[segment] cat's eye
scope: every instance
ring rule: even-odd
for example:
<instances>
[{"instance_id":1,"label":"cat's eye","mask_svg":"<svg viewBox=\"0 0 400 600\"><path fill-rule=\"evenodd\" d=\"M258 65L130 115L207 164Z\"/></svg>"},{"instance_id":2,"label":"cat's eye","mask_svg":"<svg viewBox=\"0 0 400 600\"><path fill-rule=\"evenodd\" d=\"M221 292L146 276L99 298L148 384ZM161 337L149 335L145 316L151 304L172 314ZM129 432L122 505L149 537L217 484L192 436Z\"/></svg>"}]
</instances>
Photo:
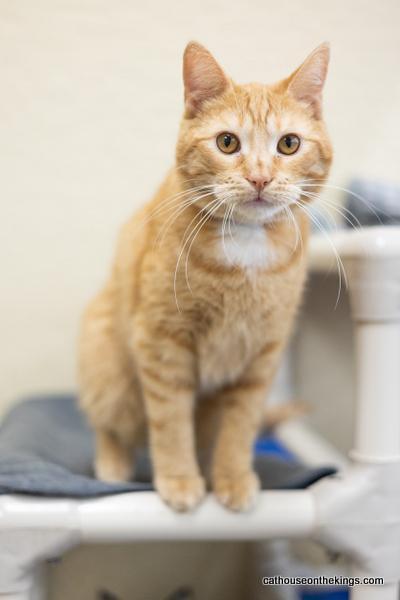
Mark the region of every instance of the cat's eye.
<instances>
[{"instance_id":1,"label":"cat's eye","mask_svg":"<svg viewBox=\"0 0 400 600\"><path fill-rule=\"evenodd\" d=\"M223 132L217 136L216 141L218 147L221 152L228 154L232 154L240 149L240 142L237 136L231 133L227 132Z\"/></svg>"},{"instance_id":2,"label":"cat's eye","mask_svg":"<svg viewBox=\"0 0 400 600\"><path fill-rule=\"evenodd\" d=\"M287 134L282 136L279 141L277 147L278 152L282 154L288 155L292 155L299 149L300 145L300 139L297 135L293 134Z\"/></svg>"}]
</instances>

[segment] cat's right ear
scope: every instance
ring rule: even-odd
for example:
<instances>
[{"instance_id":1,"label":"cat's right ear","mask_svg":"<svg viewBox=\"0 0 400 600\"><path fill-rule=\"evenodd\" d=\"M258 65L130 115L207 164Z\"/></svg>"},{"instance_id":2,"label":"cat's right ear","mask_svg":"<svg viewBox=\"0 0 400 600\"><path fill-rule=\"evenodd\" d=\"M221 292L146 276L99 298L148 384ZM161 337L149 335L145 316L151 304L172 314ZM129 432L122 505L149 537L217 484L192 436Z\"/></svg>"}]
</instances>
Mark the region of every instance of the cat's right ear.
<instances>
[{"instance_id":1,"label":"cat's right ear","mask_svg":"<svg viewBox=\"0 0 400 600\"><path fill-rule=\"evenodd\" d=\"M229 84L229 80L222 69L209 51L197 42L190 42L185 49L183 60L183 76L185 91L185 116L192 118L200 111L204 102L216 97L225 91Z\"/></svg>"}]
</instances>

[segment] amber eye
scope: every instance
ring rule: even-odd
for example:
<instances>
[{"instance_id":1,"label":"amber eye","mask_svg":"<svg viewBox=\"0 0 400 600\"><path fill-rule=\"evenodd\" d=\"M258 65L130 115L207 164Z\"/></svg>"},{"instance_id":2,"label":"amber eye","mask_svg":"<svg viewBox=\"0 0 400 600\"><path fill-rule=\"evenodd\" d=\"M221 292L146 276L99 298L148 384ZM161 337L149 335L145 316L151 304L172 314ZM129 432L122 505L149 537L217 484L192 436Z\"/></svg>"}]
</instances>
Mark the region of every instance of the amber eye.
<instances>
[{"instance_id":1,"label":"amber eye","mask_svg":"<svg viewBox=\"0 0 400 600\"><path fill-rule=\"evenodd\" d=\"M294 154L298 149L300 145L300 139L297 135L293 134L287 134L280 138L277 147L278 152L282 154L289 155Z\"/></svg>"},{"instance_id":2,"label":"amber eye","mask_svg":"<svg viewBox=\"0 0 400 600\"><path fill-rule=\"evenodd\" d=\"M217 135L216 142L218 147L220 151L227 154L231 154L238 151L240 148L240 142L238 138L232 133L225 132Z\"/></svg>"}]
</instances>

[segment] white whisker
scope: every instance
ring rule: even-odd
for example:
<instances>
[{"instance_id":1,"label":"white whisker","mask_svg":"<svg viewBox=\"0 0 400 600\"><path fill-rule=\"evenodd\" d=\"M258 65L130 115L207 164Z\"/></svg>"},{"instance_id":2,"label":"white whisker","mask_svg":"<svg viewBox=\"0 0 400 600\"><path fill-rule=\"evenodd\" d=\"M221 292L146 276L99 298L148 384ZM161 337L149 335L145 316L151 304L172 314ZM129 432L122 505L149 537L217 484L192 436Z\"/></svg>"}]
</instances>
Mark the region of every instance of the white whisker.
<instances>
[{"instance_id":1,"label":"white whisker","mask_svg":"<svg viewBox=\"0 0 400 600\"><path fill-rule=\"evenodd\" d=\"M297 186L291 186L295 188L298 193L310 199L318 201L321 204L325 205L328 209L333 210L337 213L353 228L362 227L362 225L356 215L346 207L342 206L341 207L337 206L334 202L330 201L319 194L305 190L304 190ZM351 220L350 216L354 219L355 223Z\"/></svg>"},{"instance_id":2,"label":"white whisker","mask_svg":"<svg viewBox=\"0 0 400 600\"><path fill-rule=\"evenodd\" d=\"M179 206L163 225L159 232L155 241L156 244L158 241L161 246L167 232L172 225L177 219L189 206L193 205L202 199L213 194L213 192L209 192L194 197L187 200Z\"/></svg>"},{"instance_id":3,"label":"white whisker","mask_svg":"<svg viewBox=\"0 0 400 600\"><path fill-rule=\"evenodd\" d=\"M207 222L220 206L224 203L224 199L216 199L217 204L215 204L206 210L206 219L203 218L196 226L190 235L193 236L189 246L186 254L185 265L185 277L188 288L191 293L193 293L190 284L188 272L189 258L192 247L201 230Z\"/></svg>"},{"instance_id":4,"label":"white whisker","mask_svg":"<svg viewBox=\"0 0 400 600\"><path fill-rule=\"evenodd\" d=\"M179 266L181 259L186 247L190 240L192 236L196 231L198 226L203 222L204 215L185 239L186 232L190 229L190 227L195 220L201 215L201 213L208 210L210 206L214 206L218 202L217 206L219 207L224 202L214 199L209 202L202 210L198 212L195 216L190 222L185 231L183 235L182 242L182 246L178 257L174 274L174 290L175 300L177 307L178 311L181 312L179 304L177 297L176 285L177 281L177 277ZM204 216L208 217L208 213ZM215 213L216 206L214 211Z\"/></svg>"},{"instance_id":5,"label":"white whisker","mask_svg":"<svg viewBox=\"0 0 400 600\"><path fill-rule=\"evenodd\" d=\"M135 231L139 226L143 226L149 222L149 221L157 216L161 216L162 212L168 212L171 210L173 210L185 200L185 196L187 196L195 192L205 191L209 188L212 188L212 186L198 186L184 191L179 192L163 200L161 204L156 206L152 211L143 218L138 220L135 224L133 231Z\"/></svg>"},{"instance_id":6,"label":"white whisker","mask_svg":"<svg viewBox=\"0 0 400 600\"><path fill-rule=\"evenodd\" d=\"M225 211L223 219L221 228L222 238L222 244L224 253L228 261L229 261L229 257L226 249L225 240L225 230L229 208L228 204L225 209Z\"/></svg>"},{"instance_id":7,"label":"white whisker","mask_svg":"<svg viewBox=\"0 0 400 600\"><path fill-rule=\"evenodd\" d=\"M295 240L295 244L293 250L293 254L296 250L300 242L301 247L301 251L302 255L304 251L303 241L300 229L295 217L290 207L290 205L289 205L285 207L285 212L289 217L290 221L292 222L295 229L296 236Z\"/></svg>"},{"instance_id":8,"label":"white whisker","mask_svg":"<svg viewBox=\"0 0 400 600\"><path fill-rule=\"evenodd\" d=\"M367 207L374 215L377 219L380 224L382 224L382 221L379 215L376 211L372 202L368 201L367 199L360 195L347 188L323 182L314 183L319 180L311 179L306 180L298 181L296 183L310 187L323 187L327 189L339 190L347 193L359 201L364 203ZM384 211L380 208L381 212L387 217L391 216Z\"/></svg>"},{"instance_id":9,"label":"white whisker","mask_svg":"<svg viewBox=\"0 0 400 600\"><path fill-rule=\"evenodd\" d=\"M348 287L348 283L347 276L343 263L339 254L332 240L327 232L323 227L316 216L301 202L296 202L296 205L307 214L311 221L312 221L327 240L334 254L336 260L338 272L339 279L337 299L336 298L335 309L337 308L341 293L342 287L342 276L345 283L346 288Z\"/></svg>"},{"instance_id":10,"label":"white whisker","mask_svg":"<svg viewBox=\"0 0 400 600\"><path fill-rule=\"evenodd\" d=\"M235 224L234 219L233 214L234 216L234 210L236 206L236 204L232 204L231 207L228 220L228 230L230 238L233 244L235 244L236 247L238 247L238 245L232 234L232 232L231 225L233 221L234 226Z\"/></svg>"}]
</instances>

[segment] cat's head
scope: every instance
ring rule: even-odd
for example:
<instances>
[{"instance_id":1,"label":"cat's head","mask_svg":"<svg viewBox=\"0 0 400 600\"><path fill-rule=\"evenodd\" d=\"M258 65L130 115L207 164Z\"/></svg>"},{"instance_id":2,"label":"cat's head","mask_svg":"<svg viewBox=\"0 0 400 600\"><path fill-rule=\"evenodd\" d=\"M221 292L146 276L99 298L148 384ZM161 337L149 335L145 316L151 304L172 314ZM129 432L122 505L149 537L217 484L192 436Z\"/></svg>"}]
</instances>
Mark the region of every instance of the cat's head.
<instances>
[{"instance_id":1,"label":"cat's head","mask_svg":"<svg viewBox=\"0 0 400 600\"><path fill-rule=\"evenodd\" d=\"M185 49L183 71L185 90L185 110L177 146L177 166L179 175L186 188L192 188L200 207L215 210L214 215L223 216L231 206L235 221L260 224L291 216L287 208L308 200L301 195L305 179L314 184L324 180L328 173L332 156L331 146L322 117L322 91L326 76L329 59L329 47L325 43L316 48L293 74L273 85L254 84L238 85L227 76L211 54L201 45L192 41Z\"/></svg>"}]
</instances>

